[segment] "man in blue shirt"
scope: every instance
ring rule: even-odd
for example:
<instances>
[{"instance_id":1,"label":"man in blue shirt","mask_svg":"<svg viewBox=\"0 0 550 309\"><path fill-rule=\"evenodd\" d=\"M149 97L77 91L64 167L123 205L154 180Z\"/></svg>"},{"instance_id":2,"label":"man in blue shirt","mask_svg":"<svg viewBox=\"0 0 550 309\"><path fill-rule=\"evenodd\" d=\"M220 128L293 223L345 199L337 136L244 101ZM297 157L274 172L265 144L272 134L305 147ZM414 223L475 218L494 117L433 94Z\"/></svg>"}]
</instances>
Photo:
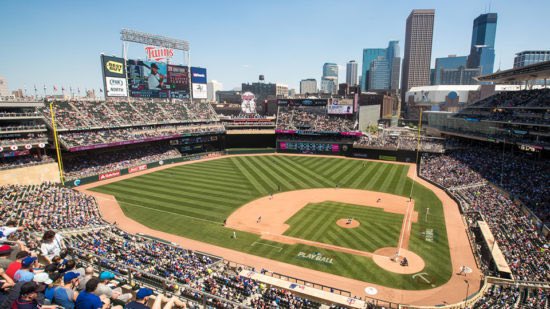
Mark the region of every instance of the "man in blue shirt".
<instances>
[{"instance_id":1,"label":"man in blue shirt","mask_svg":"<svg viewBox=\"0 0 550 309\"><path fill-rule=\"evenodd\" d=\"M109 308L110 303L106 297L102 302L102 299L93 293L96 289L99 283L99 279L95 278L91 278L86 284L85 290L81 292L78 296L76 300L75 309L92 309Z\"/></svg>"}]
</instances>

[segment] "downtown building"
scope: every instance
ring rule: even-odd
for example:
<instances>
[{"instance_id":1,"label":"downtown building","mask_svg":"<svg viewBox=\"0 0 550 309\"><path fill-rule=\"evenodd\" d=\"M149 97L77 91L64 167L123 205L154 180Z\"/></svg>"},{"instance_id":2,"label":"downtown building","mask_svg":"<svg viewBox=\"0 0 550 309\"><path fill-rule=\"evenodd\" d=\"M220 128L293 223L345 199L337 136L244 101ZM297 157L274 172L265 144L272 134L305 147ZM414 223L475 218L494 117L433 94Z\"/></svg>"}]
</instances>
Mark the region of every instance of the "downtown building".
<instances>
[{"instance_id":1,"label":"downtown building","mask_svg":"<svg viewBox=\"0 0 550 309\"><path fill-rule=\"evenodd\" d=\"M323 66L323 75L321 79L320 92L327 94L336 94L338 90L338 65L334 63L325 63Z\"/></svg>"},{"instance_id":2,"label":"downtown building","mask_svg":"<svg viewBox=\"0 0 550 309\"><path fill-rule=\"evenodd\" d=\"M209 102L213 102L216 101L217 96L216 95L217 92L223 90L223 84L215 80L211 80L211 81L207 83L207 99Z\"/></svg>"},{"instance_id":3,"label":"downtown building","mask_svg":"<svg viewBox=\"0 0 550 309\"><path fill-rule=\"evenodd\" d=\"M495 43L497 20L497 13L486 13L488 14L483 14L474 19L473 26L471 44L470 55L468 56L467 67L470 68L481 68L481 75L486 75L494 72L495 48Z\"/></svg>"},{"instance_id":4,"label":"downtown building","mask_svg":"<svg viewBox=\"0 0 550 309\"><path fill-rule=\"evenodd\" d=\"M408 17L406 23L405 48L403 63L401 88L402 108L407 107L406 93L413 87L431 85L430 77L431 69L430 71L433 36L433 31L435 14L435 10L431 9L418 9L412 11Z\"/></svg>"},{"instance_id":5,"label":"downtown building","mask_svg":"<svg viewBox=\"0 0 550 309\"><path fill-rule=\"evenodd\" d=\"M434 75L433 73L432 85L474 85L479 83L473 78L480 75L481 75L481 68L467 68L467 56L463 56L449 55L448 57L436 58Z\"/></svg>"},{"instance_id":6,"label":"downtown building","mask_svg":"<svg viewBox=\"0 0 550 309\"><path fill-rule=\"evenodd\" d=\"M534 51L523 51L516 54L514 61L513 68L518 68L537 63L546 61L550 61L550 50L538 50Z\"/></svg>"},{"instance_id":7,"label":"downtown building","mask_svg":"<svg viewBox=\"0 0 550 309\"><path fill-rule=\"evenodd\" d=\"M316 79L314 79L310 78L312 79L304 79L300 81L300 94L316 94L318 91L317 87L317 83Z\"/></svg>"},{"instance_id":8,"label":"downtown building","mask_svg":"<svg viewBox=\"0 0 550 309\"><path fill-rule=\"evenodd\" d=\"M358 64L356 61L352 60L347 63L346 68L346 83L347 85L352 87L358 85Z\"/></svg>"},{"instance_id":9,"label":"downtown building","mask_svg":"<svg viewBox=\"0 0 550 309\"><path fill-rule=\"evenodd\" d=\"M390 41L387 48L369 48L363 50L362 81L361 88L363 92L369 91L386 90L393 90L397 91L399 87L399 79L401 60L400 56L399 41Z\"/></svg>"}]
</instances>

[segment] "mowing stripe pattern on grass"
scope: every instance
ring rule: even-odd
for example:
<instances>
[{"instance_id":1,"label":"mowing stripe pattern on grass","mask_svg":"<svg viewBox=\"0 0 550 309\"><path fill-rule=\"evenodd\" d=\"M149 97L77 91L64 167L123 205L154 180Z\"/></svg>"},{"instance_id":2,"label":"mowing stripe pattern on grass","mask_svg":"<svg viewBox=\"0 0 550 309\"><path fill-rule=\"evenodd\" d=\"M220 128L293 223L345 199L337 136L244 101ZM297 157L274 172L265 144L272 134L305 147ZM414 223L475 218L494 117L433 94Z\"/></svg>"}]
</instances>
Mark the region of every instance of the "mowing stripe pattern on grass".
<instances>
[{"instance_id":1,"label":"mowing stripe pattern on grass","mask_svg":"<svg viewBox=\"0 0 550 309\"><path fill-rule=\"evenodd\" d=\"M178 166L97 187L91 190L115 196L125 214L129 217L151 228L224 247L300 266L400 289L426 289L431 287L415 281L409 276L390 273L380 268L369 258L298 244L292 245L261 239L258 235L239 231L239 239L232 239L233 230L223 227L222 223L231 213L244 204L278 190L285 191L315 188L332 188L336 187L368 190L408 196L413 181L406 177L408 166L395 164L331 157L317 157L266 155L262 156L235 156ZM289 222L293 228L287 233L298 237L372 252L377 248L397 245L402 215L390 214L363 206L328 203L329 211L323 211L328 205L311 205L307 207L308 214L298 220L305 224L295 224L292 217ZM451 276L451 264L441 203L431 191L420 185L414 184L415 211L421 214L430 207L430 221L413 223L408 249L420 255L426 263L425 272L429 273L437 285L444 284ZM343 232L324 223L328 222L334 226L334 216L339 210L343 217L351 216L358 218L364 213L365 229ZM319 252L335 261L331 266L297 258L298 252ZM428 228L434 231L435 241L431 242L426 241L423 234Z\"/></svg>"}]
</instances>

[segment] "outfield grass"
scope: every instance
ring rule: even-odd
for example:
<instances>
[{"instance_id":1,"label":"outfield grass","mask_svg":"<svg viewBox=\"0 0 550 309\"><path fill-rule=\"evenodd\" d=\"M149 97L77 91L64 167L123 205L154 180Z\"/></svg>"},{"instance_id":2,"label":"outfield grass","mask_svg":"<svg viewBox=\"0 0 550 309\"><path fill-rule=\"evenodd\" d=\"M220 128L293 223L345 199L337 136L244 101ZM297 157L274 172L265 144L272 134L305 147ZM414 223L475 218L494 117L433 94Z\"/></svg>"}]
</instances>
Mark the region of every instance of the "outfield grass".
<instances>
[{"instance_id":1,"label":"outfield grass","mask_svg":"<svg viewBox=\"0 0 550 309\"><path fill-rule=\"evenodd\" d=\"M433 286L413 280L411 276L391 273L380 268L369 258L302 245L289 245L259 239L258 235L238 231L239 238L232 239L233 230L223 227L222 222L235 210L248 202L276 191L278 187L283 191L328 187L339 187L377 191L406 196L410 194L412 181L406 177L408 166L334 157L276 156L237 156L179 166L97 187L91 190L114 195L127 216L151 228L256 255L300 266L399 289L427 289ZM409 249L420 255L426 263L425 269L436 286L445 283L451 276L451 265L443 214L442 205L433 192L416 183L412 194L415 201L415 209L421 217L429 207L430 220L413 223L409 245ZM329 265L297 258L299 252L319 252L332 258L334 263ZM426 241L421 234L428 228L433 230L435 237L433 242Z\"/></svg>"},{"instance_id":2,"label":"outfield grass","mask_svg":"<svg viewBox=\"0 0 550 309\"><path fill-rule=\"evenodd\" d=\"M302 209L288 220L285 222L291 227L283 234L290 236L363 251L373 252L377 249L387 247L397 247L399 239L400 231L403 220L403 215L386 212L382 208L369 207L357 205L328 201L319 203L311 203ZM352 218L360 222L360 226L352 229L340 228L335 221L345 218Z\"/></svg>"}]
</instances>

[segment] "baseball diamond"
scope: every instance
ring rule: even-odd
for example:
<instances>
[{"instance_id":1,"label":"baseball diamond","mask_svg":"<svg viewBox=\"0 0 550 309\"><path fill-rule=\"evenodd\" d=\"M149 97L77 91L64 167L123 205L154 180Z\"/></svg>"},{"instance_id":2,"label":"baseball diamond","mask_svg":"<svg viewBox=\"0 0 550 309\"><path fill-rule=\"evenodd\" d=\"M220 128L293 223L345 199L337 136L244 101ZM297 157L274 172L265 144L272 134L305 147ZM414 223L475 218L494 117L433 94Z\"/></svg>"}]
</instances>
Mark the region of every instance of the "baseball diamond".
<instances>
[{"instance_id":1,"label":"baseball diamond","mask_svg":"<svg viewBox=\"0 0 550 309\"><path fill-rule=\"evenodd\" d=\"M278 194L313 188L325 188L331 191L353 189L402 196L401 202L405 205L414 182L407 176L409 165L345 159L339 158L278 155L259 156L236 156L174 167L91 188L91 191L112 195L120 205L125 215L153 229L295 265L393 288L412 290L428 289L446 283L451 276L450 257L441 201L429 189L415 182L413 190L414 212L423 213L430 207L430 221L413 220L407 249L421 256L425 263L424 272L430 273L432 280L429 284L415 280L409 276L388 271L380 267L368 256L316 246L318 242L371 253L381 248L398 246L406 206L402 207L402 214L386 212L382 209L329 201L308 205L287 221L290 228L283 235L314 242L282 240L248 231L224 227L223 222L242 206L255 200L263 198L275 205L279 199ZM363 223L359 230L354 231L338 232L337 219L352 216ZM318 263L295 257L301 252L319 252L333 260L332 264ZM439 236L438 241L428 242L420 233L427 229L433 229ZM372 198L372 205L376 206L377 196ZM262 223L269 219L265 213L262 217ZM236 230L238 238L231 238ZM255 223L259 217L254 215Z\"/></svg>"}]
</instances>

